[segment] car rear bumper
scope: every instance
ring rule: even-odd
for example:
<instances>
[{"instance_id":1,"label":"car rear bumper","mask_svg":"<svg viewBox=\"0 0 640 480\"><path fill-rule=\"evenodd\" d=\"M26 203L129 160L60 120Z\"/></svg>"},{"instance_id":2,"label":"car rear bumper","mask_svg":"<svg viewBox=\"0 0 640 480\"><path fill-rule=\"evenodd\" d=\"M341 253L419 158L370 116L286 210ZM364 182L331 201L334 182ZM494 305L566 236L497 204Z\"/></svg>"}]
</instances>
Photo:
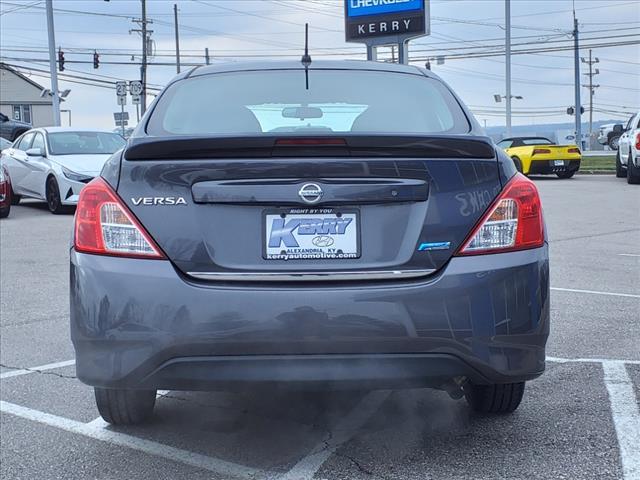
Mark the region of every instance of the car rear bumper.
<instances>
[{"instance_id":1,"label":"car rear bumper","mask_svg":"<svg viewBox=\"0 0 640 480\"><path fill-rule=\"evenodd\" d=\"M529 174L549 174L565 172L574 172L579 170L581 160L562 160L563 165L555 165L556 160L532 160L530 165Z\"/></svg>"},{"instance_id":2,"label":"car rear bumper","mask_svg":"<svg viewBox=\"0 0 640 480\"><path fill-rule=\"evenodd\" d=\"M217 284L196 281L179 274L170 262L106 257L71 252L71 333L76 353L77 376L87 384L109 388L151 388L189 390L224 388L240 384L269 382L352 384L383 388L398 384L438 386L445 379L463 376L479 383L506 383L534 378L544 371L545 346L549 331L549 296L548 251L546 246L535 250L454 259L440 272L428 278L398 282L293 283Z\"/></svg>"}]
</instances>

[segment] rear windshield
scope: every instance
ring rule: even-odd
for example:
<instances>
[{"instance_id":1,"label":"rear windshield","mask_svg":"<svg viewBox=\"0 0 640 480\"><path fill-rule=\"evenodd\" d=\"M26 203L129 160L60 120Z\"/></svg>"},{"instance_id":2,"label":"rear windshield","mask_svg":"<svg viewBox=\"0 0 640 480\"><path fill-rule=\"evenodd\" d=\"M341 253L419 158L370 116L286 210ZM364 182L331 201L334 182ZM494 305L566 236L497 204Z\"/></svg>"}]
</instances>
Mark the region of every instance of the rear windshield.
<instances>
[{"instance_id":1,"label":"rear windshield","mask_svg":"<svg viewBox=\"0 0 640 480\"><path fill-rule=\"evenodd\" d=\"M544 138L527 138L521 140L524 145L538 145L553 144L550 139Z\"/></svg>"},{"instance_id":2,"label":"rear windshield","mask_svg":"<svg viewBox=\"0 0 640 480\"><path fill-rule=\"evenodd\" d=\"M111 154L123 147L126 142L120 135L112 133L100 132L78 132L66 131L68 132L50 133L48 137L50 153L54 155L104 154Z\"/></svg>"},{"instance_id":3,"label":"rear windshield","mask_svg":"<svg viewBox=\"0 0 640 480\"><path fill-rule=\"evenodd\" d=\"M470 127L464 112L449 90L440 81L419 75L355 70L309 70L308 75L308 87L304 70L271 70L205 75L176 82L165 91L151 115L146 132L155 136L178 135L245 135L254 136L278 134L329 134L333 133L416 134L467 133Z\"/></svg>"}]
</instances>

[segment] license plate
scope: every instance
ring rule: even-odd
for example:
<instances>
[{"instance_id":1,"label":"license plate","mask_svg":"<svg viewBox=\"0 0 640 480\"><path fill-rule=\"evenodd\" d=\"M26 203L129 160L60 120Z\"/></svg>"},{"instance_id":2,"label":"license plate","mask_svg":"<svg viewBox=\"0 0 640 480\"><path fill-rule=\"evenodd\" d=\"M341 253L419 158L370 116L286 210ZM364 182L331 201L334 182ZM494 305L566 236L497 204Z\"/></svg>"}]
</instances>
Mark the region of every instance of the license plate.
<instances>
[{"instance_id":1,"label":"license plate","mask_svg":"<svg viewBox=\"0 0 640 480\"><path fill-rule=\"evenodd\" d=\"M264 212L265 232L263 257L268 260L313 260L354 259L360 257L359 240L359 212L354 210L348 210L329 208L294 208L289 210L271 211Z\"/></svg>"},{"instance_id":2,"label":"license plate","mask_svg":"<svg viewBox=\"0 0 640 480\"><path fill-rule=\"evenodd\" d=\"M554 166L564 166L564 161L562 160L555 160L554 162Z\"/></svg>"}]
</instances>

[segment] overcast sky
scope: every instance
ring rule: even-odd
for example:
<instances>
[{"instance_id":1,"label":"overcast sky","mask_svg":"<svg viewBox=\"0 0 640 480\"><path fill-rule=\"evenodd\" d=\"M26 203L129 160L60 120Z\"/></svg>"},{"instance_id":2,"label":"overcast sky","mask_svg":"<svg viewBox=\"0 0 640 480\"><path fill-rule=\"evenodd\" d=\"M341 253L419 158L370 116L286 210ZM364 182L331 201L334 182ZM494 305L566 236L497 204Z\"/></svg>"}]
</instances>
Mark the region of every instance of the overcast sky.
<instances>
[{"instance_id":1,"label":"overcast sky","mask_svg":"<svg viewBox=\"0 0 640 480\"><path fill-rule=\"evenodd\" d=\"M204 47L209 47L212 62L237 61L247 56L300 56L303 46L303 24L309 21L311 55L317 59L331 55L341 58L364 58L365 48L359 44L347 44L344 40L343 1L334 0L147 0L156 54L150 62L174 63L173 3L178 3L181 47L184 63L204 63ZM139 67L132 65L105 65L107 61L127 63L140 62L140 36L128 30L138 28L131 19L140 17L140 0L54 0L56 42L65 52L66 60L92 61L89 49L96 49L101 55L102 66L95 71L90 64L67 64L66 74L99 78L106 80L139 78ZM504 0L431 0L431 35L411 42L410 57L423 66L426 58L442 55L459 55L477 51L488 52L488 46L499 47L504 36ZM514 125L572 121L564 112L573 102L573 51L553 51L514 56L512 60L513 94L524 96L523 100L514 100ZM596 90L594 120L620 118L640 108L640 45L593 48L593 56L598 57L600 74L593 79L601 87ZM495 104L493 94L504 94L504 56L489 58L446 58L444 65L433 65L433 70L443 77L475 112L480 122L491 126L504 124L503 104ZM8 63L46 70L49 64L33 61L46 59L47 40L44 1L24 0L1 0L0 37L2 60ZM566 47L571 44L572 0L512 0L513 49ZM584 44L614 43L640 40L640 0L574 0ZM64 81L59 88L72 90L63 108L72 109L73 125L114 128L112 112L119 110L114 90ZM175 73L175 66L150 65L147 79L152 86L163 86ZM32 79L48 87L48 77L31 69ZM582 88L583 103L588 103L588 89ZM107 15L90 15L62 10L102 13ZM129 104L127 109L135 120L135 109Z\"/></svg>"}]
</instances>

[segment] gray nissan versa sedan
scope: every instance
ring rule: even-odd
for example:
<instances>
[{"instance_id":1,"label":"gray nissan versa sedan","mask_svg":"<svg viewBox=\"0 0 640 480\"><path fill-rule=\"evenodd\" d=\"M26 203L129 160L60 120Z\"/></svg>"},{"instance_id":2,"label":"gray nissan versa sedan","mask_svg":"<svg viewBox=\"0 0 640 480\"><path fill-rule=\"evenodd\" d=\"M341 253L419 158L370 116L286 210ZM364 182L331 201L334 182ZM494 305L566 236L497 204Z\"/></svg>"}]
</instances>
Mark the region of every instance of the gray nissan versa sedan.
<instances>
[{"instance_id":1,"label":"gray nissan versa sedan","mask_svg":"<svg viewBox=\"0 0 640 480\"><path fill-rule=\"evenodd\" d=\"M71 330L79 379L94 387L98 409L107 423L130 424L143 421L152 414L157 390L212 390L285 385L307 388L363 388L430 387L446 390L454 399L464 396L475 411L499 413L515 411L523 397L525 382L543 374L549 325L549 277L548 248L538 190L485 135L472 115L446 84L431 72L414 67L351 61L302 64L293 62L198 67L178 76L159 95L124 148L108 160L100 176L83 188L77 208L71 262Z\"/></svg>"}]
</instances>

